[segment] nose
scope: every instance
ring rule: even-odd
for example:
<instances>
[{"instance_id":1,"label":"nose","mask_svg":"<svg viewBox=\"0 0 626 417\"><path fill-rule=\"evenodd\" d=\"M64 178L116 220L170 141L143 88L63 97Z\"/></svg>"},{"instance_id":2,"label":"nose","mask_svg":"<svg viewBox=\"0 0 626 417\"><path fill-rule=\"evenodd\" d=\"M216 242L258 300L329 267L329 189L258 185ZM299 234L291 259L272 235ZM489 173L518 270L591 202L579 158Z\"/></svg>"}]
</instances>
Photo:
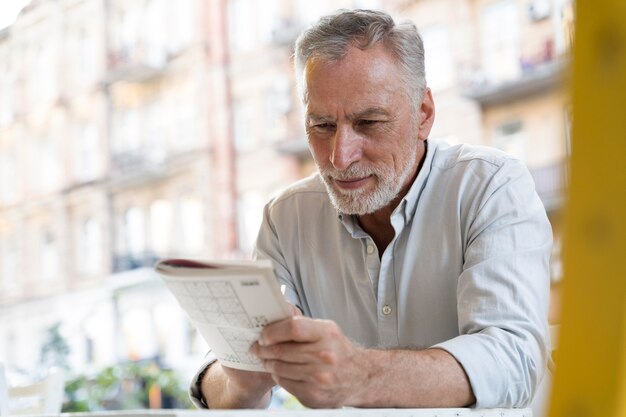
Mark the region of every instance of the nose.
<instances>
[{"instance_id":1,"label":"nose","mask_svg":"<svg viewBox=\"0 0 626 417\"><path fill-rule=\"evenodd\" d=\"M345 170L352 164L360 160L362 156L362 138L353 130L351 126L338 126L333 137L332 150L330 157L330 161L337 170Z\"/></svg>"}]
</instances>

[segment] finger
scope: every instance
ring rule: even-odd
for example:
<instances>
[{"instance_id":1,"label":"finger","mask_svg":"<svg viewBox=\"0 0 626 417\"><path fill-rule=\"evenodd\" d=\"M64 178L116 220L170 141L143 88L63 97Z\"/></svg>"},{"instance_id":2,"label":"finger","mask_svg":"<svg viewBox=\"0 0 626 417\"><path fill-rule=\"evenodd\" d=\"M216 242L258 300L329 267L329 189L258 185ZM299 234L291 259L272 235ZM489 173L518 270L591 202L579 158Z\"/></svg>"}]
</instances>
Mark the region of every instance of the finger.
<instances>
[{"instance_id":1,"label":"finger","mask_svg":"<svg viewBox=\"0 0 626 417\"><path fill-rule=\"evenodd\" d=\"M262 346L267 346L278 343L289 342L314 342L320 339L324 331L326 324L324 321L311 319L303 316L292 316L292 317L267 325L263 330L259 338L259 344Z\"/></svg>"},{"instance_id":2,"label":"finger","mask_svg":"<svg viewBox=\"0 0 626 417\"><path fill-rule=\"evenodd\" d=\"M278 360L267 360L263 362L264 368L270 373L283 380L287 379L292 381L309 382L320 384L328 384L329 382L330 373L324 371L325 368L315 364L298 364L286 362Z\"/></svg>"},{"instance_id":3,"label":"finger","mask_svg":"<svg viewBox=\"0 0 626 417\"><path fill-rule=\"evenodd\" d=\"M291 310L292 316L301 316L303 315L301 310L296 306L291 304L289 304L289 306Z\"/></svg>"},{"instance_id":4,"label":"finger","mask_svg":"<svg viewBox=\"0 0 626 417\"><path fill-rule=\"evenodd\" d=\"M302 364L307 363L321 363L328 364L330 359L332 359L331 355L318 344L314 343L285 342L268 346L261 346L256 342L250 349L250 353L262 360L280 360L285 362Z\"/></svg>"}]
</instances>

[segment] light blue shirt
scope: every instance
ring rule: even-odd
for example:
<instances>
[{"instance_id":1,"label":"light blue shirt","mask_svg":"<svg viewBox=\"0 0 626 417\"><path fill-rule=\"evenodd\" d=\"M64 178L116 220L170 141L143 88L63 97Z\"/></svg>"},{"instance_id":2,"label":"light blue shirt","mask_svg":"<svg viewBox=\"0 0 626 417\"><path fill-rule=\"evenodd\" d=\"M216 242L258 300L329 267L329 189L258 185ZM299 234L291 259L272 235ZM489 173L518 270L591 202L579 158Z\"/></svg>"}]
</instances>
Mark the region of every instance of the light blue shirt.
<instances>
[{"instance_id":1,"label":"light blue shirt","mask_svg":"<svg viewBox=\"0 0 626 417\"><path fill-rule=\"evenodd\" d=\"M452 146L429 139L425 161L413 185L390 217L396 235L381 256L372 238L360 227L356 217L339 213L332 205L319 175L314 175L291 186L267 204L257 242L256 257L272 259L279 282L286 286L286 297L307 316L334 320L350 339L364 347L388 349L422 349L435 346L451 353L465 369L477 400L476 408L523 407L528 405L544 374L549 354L547 315L549 295L549 260L552 242L551 228L529 172L520 161L494 149L464 145Z\"/></svg>"}]
</instances>

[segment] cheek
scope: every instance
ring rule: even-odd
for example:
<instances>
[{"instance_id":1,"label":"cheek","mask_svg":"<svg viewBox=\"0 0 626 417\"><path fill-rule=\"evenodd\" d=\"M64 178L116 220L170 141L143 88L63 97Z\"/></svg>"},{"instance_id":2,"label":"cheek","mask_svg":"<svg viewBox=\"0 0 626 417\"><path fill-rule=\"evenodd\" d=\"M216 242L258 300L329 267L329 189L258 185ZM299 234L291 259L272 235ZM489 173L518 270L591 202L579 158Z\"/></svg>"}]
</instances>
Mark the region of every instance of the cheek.
<instances>
[{"instance_id":1,"label":"cheek","mask_svg":"<svg viewBox=\"0 0 626 417\"><path fill-rule=\"evenodd\" d=\"M329 158L329 148L325 145L323 141L313 140L309 140L309 149L311 153L313 158L318 165L320 164L325 165Z\"/></svg>"},{"instance_id":2,"label":"cheek","mask_svg":"<svg viewBox=\"0 0 626 417\"><path fill-rule=\"evenodd\" d=\"M364 152L368 160L372 161L377 165L384 168L398 172L402 171L405 167L406 162L410 159L410 153L416 152L417 137L415 132L409 129L388 128L378 136L376 141L371 142L368 150Z\"/></svg>"}]
</instances>

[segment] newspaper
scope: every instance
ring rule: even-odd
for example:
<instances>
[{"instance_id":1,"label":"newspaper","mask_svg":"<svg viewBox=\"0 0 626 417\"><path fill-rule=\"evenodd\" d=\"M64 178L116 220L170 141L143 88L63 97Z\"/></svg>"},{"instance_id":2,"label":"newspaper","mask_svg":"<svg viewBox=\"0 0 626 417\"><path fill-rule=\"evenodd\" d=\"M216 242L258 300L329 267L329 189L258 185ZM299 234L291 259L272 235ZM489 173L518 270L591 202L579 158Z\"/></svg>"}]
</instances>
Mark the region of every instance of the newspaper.
<instances>
[{"instance_id":1,"label":"newspaper","mask_svg":"<svg viewBox=\"0 0 626 417\"><path fill-rule=\"evenodd\" d=\"M166 259L157 263L155 268L190 319L223 365L238 369L254 371L264 371L258 359L248 353L249 348L258 339L261 329L267 324L291 316L291 310L280 290L270 261L203 261L184 259Z\"/></svg>"}]
</instances>

